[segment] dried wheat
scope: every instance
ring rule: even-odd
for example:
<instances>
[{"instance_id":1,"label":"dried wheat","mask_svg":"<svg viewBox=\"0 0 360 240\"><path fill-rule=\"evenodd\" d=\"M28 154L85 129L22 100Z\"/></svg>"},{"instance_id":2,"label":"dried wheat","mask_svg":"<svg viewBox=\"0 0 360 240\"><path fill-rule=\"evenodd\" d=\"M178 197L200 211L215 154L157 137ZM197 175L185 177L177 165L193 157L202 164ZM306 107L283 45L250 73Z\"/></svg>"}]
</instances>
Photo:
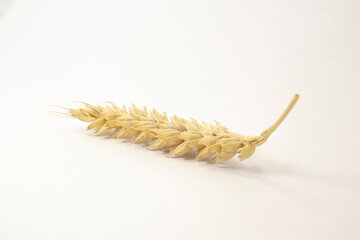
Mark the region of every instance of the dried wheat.
<instances>
[{"instance_id":1,"label":"dried wheat","mask_svg":"<svg viewBox=\"0 0 360 240\"><path fill-rule=\"evenodd\" d=\"M234 132L229 131L226 127L222 126L219 122L215 121L216 125L212 125L204 122L201 124L194 119L188 120L180 118L174 115L169 119L165 113L161 114L155 110L148 112L145 107L140 109L133 105L127 109L124 105L121 109L113 103L109 102L105 107L91 105L84 102L85 108L75 109L68 109L68 115L82 121L89 122L88 130L95 129L95 133L99 134L108 132L114 129L113 133L113 137L120 138L130 136L132 141L136 142L149 141L148 149L161 149L170 152L170 156L182 155L194 149L197 150L196 158L201 159L209 157L215 154L216 164L228 160L238 153L240 160L244 160L251 156L254 152L256 147L264 143L273 132L285 118L295 104L300 96L296 94L278 120L272 125L258 136L250 136L246 137Z\"/></svg>"}]
</instances>

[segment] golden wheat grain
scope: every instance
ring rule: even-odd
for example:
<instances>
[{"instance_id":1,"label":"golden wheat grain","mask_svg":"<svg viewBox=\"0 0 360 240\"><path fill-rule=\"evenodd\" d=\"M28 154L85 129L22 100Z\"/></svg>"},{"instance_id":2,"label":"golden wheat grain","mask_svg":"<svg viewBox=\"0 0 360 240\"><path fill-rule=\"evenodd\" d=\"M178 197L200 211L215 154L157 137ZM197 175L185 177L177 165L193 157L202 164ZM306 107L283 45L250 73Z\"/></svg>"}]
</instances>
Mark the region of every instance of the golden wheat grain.
<instances>
[{"instance_id":1,"label":"golden wheat grain","mask_svg":"<svg viewBox=\"0 0 360 240\"><path fill-rule=\"evenodd\" d=\"M170 152L170 156L182 155L194 149L197 150L196 158L201 159L209 157L215 154L216 164L232 158L237 152L240 160L244 160L251 156L254 152L256 147L264 143L285 118L295 104L300 95L296 94L278 120L272 125L258 136L250 136L246 137L234 132L229 131L226 127L222 126L219 122L215 121L216 125L212 125L204 122L201 124L194 119L188 120L180 118L174 115L169 119L165 113L161 114L155 110L148 112L146 108L140 109L133 105L127 109L124 105L121 109L113 103L109 102L105 107L92 105L84 102L85 108L75 109L68 109L68 115L82 121L89 122L88 130L95 129L95 133L99 134L107 132L114 129L113 133L113 137L120 138L130 136L133 142L149 141L148 148L155 149L161 149Z\"/></svg>"}]
</instances>

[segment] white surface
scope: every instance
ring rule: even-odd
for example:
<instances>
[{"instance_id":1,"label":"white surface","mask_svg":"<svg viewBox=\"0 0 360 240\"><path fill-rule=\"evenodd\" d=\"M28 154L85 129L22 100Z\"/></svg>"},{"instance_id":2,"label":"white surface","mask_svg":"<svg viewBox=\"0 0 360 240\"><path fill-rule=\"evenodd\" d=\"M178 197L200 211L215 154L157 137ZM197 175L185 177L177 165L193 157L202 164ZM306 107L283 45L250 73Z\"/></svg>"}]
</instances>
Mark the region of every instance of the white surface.
<instances>
[{"instance_id":1,"label":"white surface","mask_svg":"<svg viewBox=\"0 0 360 240\"><path fill-rule=\"evenodd\" d=\"M38 0L28 1L16 0L0 21L0 92L1 114L0 163L0 239L278 239L360 239L360 159L359 154L360 90L360 2L356 0L254 1L132 1ZM217 120L232 130L247 135L259 134L279 116L295 92L302 95L296 107L267 143L259 148L252 159L239 163L235 157L220 167L210 162L179 158L171 159L159 151L149 151L139 144L93 136L85 131L86 124L76 120L49 116L46 112L52 104L71 107L81 106L71 101L79 100L97 103L110 100L119 104L154 107L161 111L206 121Z\"/></svg>"}]
</instances>

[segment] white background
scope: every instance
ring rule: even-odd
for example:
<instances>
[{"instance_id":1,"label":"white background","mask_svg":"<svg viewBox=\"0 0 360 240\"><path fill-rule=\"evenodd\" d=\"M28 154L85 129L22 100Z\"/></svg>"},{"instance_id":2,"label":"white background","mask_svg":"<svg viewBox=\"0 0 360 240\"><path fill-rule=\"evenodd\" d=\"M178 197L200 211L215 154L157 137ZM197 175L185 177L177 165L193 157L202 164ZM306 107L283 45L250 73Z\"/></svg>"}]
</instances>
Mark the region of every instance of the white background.
<instances>
[{"instance_id":1,"label":"white background","mask_svg":"<svg viewBox=\"0 0 360 240\"><path fill-rule=\"evenodd\" d=\"M182 0L177 1L157 0L144 1L40 0L0 0L0 102L1 106L0 171L0 240L31 239L300 239L360 239L360 126L360 0L251 0L229 1ZM149 151L140 144L93 135L86 132L86 124L74 119L51 116L46 110L56 110L49 105L80 107L76 100L97 104L108 100L119 104L145 106L186 118L191 117L209 122L216 119L233 131L246 135L258 134L277 118L295 93L299 93L301 98L286 120L263 146L247 161L239 162L234 158L221 165L216 165L211 161L197 161L189 157L169 158L162 151Z\"/></svg>"}]
</instances>

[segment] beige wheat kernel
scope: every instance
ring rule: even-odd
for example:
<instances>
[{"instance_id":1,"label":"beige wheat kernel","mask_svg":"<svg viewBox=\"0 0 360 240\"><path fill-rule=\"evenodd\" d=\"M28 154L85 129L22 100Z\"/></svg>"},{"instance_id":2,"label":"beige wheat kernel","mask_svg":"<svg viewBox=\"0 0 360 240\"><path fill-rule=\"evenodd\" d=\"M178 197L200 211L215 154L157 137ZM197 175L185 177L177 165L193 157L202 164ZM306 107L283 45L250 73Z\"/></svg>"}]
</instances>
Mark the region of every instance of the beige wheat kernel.
<instances>
[{"instance_id":1,"label":"beige wheat kernel","mask_svg":"<svg viewBox=\"0 0 360 240\"><path fill-rule=\"evenodd\" d=\"M175 114L169 119L165 113L161 114L155 110L148 112L146 108L140 109L133 105L129 108L123 107L121 108L110 102L106 107L92 105L84 103L85 109L68 109L68 115L86 122L90 122L87 129L95 129L95 133L99 134L108 132L112 130L112 137L121 138L131 136L132 141L137 142L148 141L148 148L153 149L162 149L170 153L170 156L177 156L185 154L193 149L197 151L196 158L201 159L209 157L215 154L216 163L220 163L231 158L237 153L240 160L244 160L248 158L255 152L255 148L265 142L272 133L286 117L300 96L296 94L278 120L272 125L258 136L245 137L237 133L232 132L218 122L213 125L204 122L200 123L193 119L189 120L177 117Z\"/></svg>"}]
</instances>

